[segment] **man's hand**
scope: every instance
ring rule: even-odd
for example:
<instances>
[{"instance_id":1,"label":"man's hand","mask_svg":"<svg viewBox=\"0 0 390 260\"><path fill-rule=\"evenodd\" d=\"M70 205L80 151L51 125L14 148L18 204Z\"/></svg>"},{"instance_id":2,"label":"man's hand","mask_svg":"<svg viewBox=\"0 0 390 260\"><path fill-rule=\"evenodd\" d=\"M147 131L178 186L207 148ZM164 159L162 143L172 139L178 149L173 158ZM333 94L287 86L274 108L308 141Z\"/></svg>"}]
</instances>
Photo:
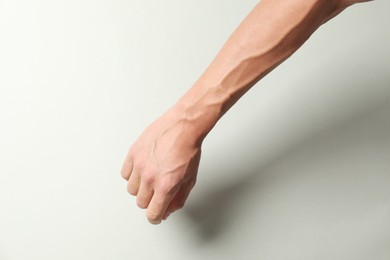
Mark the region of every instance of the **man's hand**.
<instances>
[{"instance_id":1,"label":"man's hand","mask_svg":"<svg viewBox=\"0 0 390 260\"><path fill-rule=\"evenodd\" d=\"M189 122L171 109L151 124L131 147L123 164L121 172L122 177L128 181L128 192L132 195L136 196L137 205L141 208L147 209L147 216L150 223L157 224L164 220L174 211L183 207L186 200L195 183L201 154L201 142L194 137L188 127Z\"/></svg>"}]
</instances>

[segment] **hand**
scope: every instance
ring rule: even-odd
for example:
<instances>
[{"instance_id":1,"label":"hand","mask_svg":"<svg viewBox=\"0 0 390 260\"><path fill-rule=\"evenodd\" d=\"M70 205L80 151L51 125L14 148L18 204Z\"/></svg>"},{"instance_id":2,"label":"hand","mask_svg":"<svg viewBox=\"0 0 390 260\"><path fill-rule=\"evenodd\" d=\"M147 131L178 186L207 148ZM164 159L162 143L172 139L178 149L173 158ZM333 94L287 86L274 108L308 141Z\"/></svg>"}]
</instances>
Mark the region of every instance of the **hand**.
<instances>
[{"instance_id":1,"label":"hand","mask_svg":"<svg viewBox=\"0 0 390 260\"><path fill-rule=\"evenodd\" d=\"M158 224L169 216L169 214L183 207L190 192L195 184L201 153L201 144L189 130L188 123L185 119L181 119L174 110L170 110L165 114L151 124L131 147L125 160L122 167L121 174L124 179L128 181L128 192L132 195L137 196L136 200L137 204L140 208L147 209L147 217L150 223L154 224Z\"/></svg>"}]
</instances>

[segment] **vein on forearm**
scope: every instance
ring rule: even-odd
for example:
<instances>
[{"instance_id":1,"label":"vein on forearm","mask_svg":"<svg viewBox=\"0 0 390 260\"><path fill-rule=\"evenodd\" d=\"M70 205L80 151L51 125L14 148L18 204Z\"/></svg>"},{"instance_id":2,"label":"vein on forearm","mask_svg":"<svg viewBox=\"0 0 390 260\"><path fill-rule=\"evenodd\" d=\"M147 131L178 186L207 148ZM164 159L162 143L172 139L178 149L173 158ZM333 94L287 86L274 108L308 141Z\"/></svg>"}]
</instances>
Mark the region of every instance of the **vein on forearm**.
<instances>
[{"instance_id":1,"label":"vein on forearm","mask_svg":"<svg viewBox=\"0 0 390 260\"><path fill-rule=\"evenodd\" d=\"M202 76L180 101L185 104L187 120L192 121L197 121L199 131L209 131L223 114L243 95L257 82L295 52L327 18L335 6L334 1L328 0L262 0L246 18L232 35Z\"/></svg>"},{"instance_id":2,"label":"vein on forearm","mask_svg":"<svg viewBox=\"0 0 390 260\"><path fill-rule=\"evenodd\" d=\"M299 11L287 10L286 14L282 14L265 23L269 24L264 36L256 36L262 33L263 24L257 25L259 23L263 23L263 19L250 26L249 35L244 37L244 42L240 42L240 37L237 38L240 48L237 61L224 76L220 78L220 82L215 85L218 87L223 88L227 98L226 108L221 110L223 113L252 86L286 59L292 55L310 36L322 23L322 20L328 12L329 5L324 4L324 1L313 1L303 0L307 2L302 4L302 1L294 1L300 3L290 9L303 8ZM313 2L310 6L308 2Z\"/></svg>"}]
</instances>

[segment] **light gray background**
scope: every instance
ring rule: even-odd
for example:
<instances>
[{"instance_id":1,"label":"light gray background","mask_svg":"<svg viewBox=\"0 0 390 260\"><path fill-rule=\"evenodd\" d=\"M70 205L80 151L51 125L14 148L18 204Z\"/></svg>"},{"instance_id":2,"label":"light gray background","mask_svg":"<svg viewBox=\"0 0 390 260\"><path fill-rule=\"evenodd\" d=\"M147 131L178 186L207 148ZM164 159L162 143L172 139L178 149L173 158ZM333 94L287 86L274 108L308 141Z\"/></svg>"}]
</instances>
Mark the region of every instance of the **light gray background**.
<instances>
[{"instance_id":1,"label":"light gray background","mask_svg":"<svg viewBox=\"0 0 390 260\"><path fill-rule=\"evenodd\" d=\"M134 198L126 193L126 184L119 176L120 167L130 145L147 125L176 101L179 96L194 83L238 24L258 1L178 1L71 0L63 1L41 0L0 0L0 260L171 259L279 259L386 260L390 258L390 32L390 1L380 0L352 7L319 29L297 53L254 87L218 124L205 141L198 181L185 208L157 227L147 223L144 211L136 207Z\"/></svg>"}]
</instances>

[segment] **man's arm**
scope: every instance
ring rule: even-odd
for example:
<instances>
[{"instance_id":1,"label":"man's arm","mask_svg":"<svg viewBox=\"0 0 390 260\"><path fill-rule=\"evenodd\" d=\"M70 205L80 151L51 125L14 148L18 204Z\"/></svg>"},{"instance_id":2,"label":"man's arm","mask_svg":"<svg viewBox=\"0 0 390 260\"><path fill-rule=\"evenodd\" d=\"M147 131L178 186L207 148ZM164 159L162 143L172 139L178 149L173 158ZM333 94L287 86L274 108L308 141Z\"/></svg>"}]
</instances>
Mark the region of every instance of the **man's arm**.
<instances>
[{"instance_id":1,"label":"man's arm","mask_svg":"<svg viewBox=\"0 0 390 260\"><path fill-rule=\"evenodd\" d=\"M201 145L205 137L223 115L259 80L290 56L324 23L335 16L347 7L355 3L365 1L319 0L262 0L249 14L230 37L216 57L196 83L180 98L176 104L148 127L131 147L122 167L121 174L128 182L128 192L137 197L137 205L142 208L147 208L147 216L149 221L154 224L160 223L162 219L166 219L170 213L182 207L195 183L201 154Z\"/></svg>"}]
</instances>

